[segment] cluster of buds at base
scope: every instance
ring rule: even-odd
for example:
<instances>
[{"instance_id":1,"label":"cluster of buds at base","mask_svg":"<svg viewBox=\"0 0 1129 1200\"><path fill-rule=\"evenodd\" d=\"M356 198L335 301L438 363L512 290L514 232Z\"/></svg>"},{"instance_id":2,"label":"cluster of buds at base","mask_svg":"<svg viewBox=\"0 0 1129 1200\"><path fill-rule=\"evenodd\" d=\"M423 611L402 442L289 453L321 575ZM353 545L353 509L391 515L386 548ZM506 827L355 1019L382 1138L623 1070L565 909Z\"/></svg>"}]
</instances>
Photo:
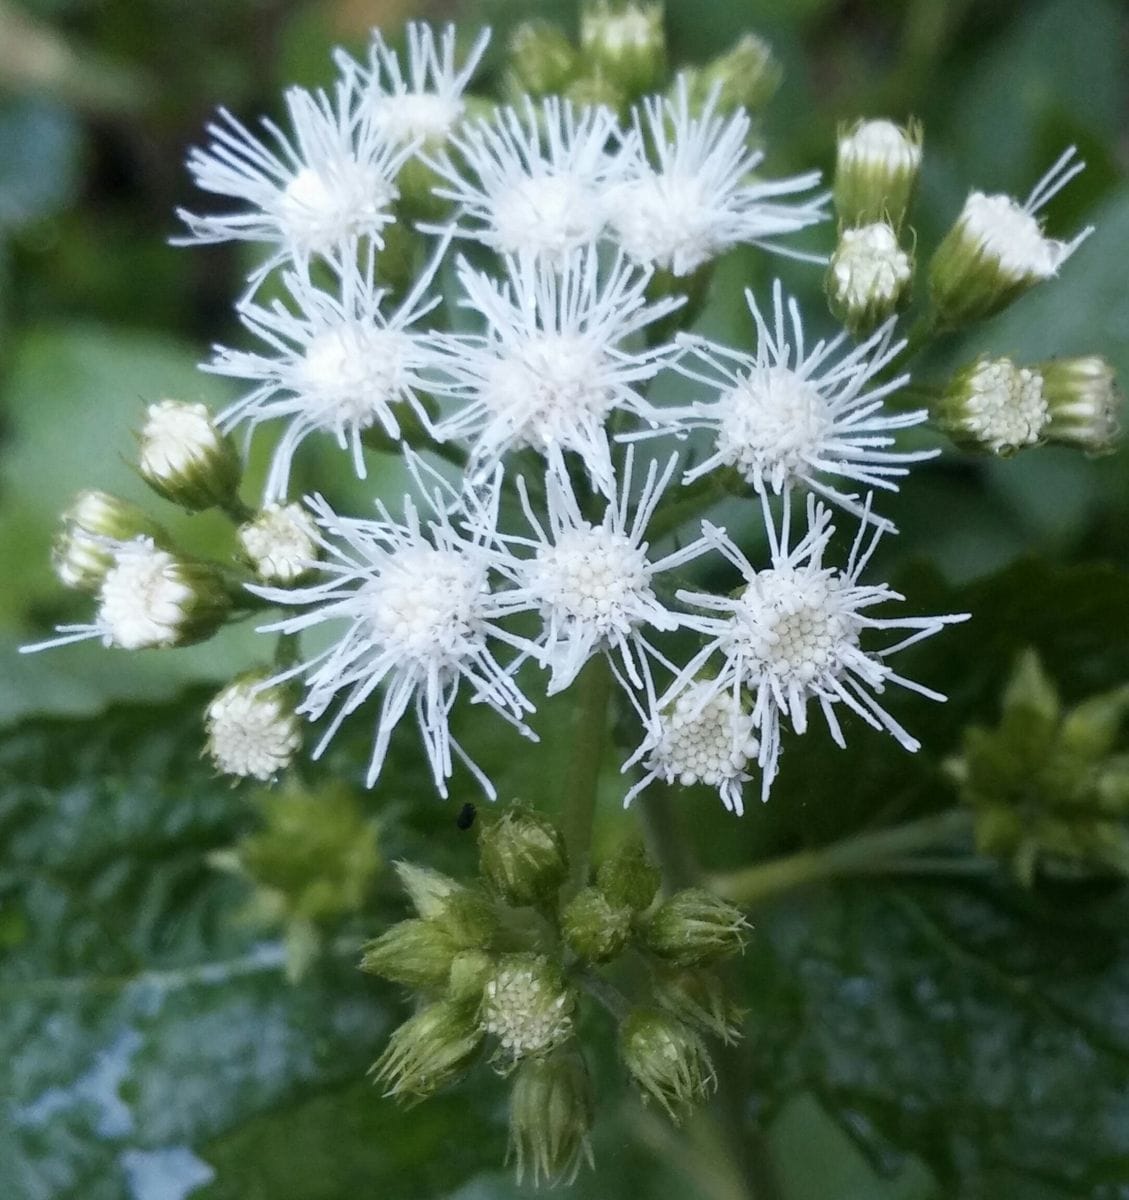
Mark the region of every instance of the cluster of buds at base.
<instances>
[{"instance_id":1,"label":"cluster of buds at base","mask_svg":"<svg viewBox=\"0 0 1129 1200\"><path fill-rule=\"evenodd\" d=\"M66 587L97 594L114 562L115 552L120 545L144 536L160 546L167 543L167 533L140 508L130 502L97 490L88 490L79 493L61 516L60 527L53 544L52 563L57 576Z\"/></svg>"},{"instance_id":2,"label":"cluster of buds at base","mask_svg":"<svg viewBox=\"0 0 1129 1200\"><path fill-rule=\"evenodd\" d=\"M1120 402L1111 366L1098 355L1054 360L1029 366L1019 366L1010 359L981 357L958 373L932 408L933 423L963 449L1007 457L1026 447L1052 442L1099 454L1113 448L1118 432L1118 410Z\"/></svg>"},{"instance_id":3,"label":"cluster of buds at base","mask_svg":"<svg viewBox=\"0 0 1129 1200\"><path fill-rule=\"evenodd\" d=\"M241 467L238 456L230 440L217 429L206 405L165 399L150 405L139 437L138 470L147 483L160 495L173 503L194 511L231 506L235 501L241 478Z\"/></svg>"},{"instance_id":4,"label":"cluster of buds at base","mask_svg":"<svg viewBox=\"0 0 1129 1200\"><path fill-rule=\"evenodd\" d=\"M1129 758L1121 731L1129 708L1129 686L1094 695L1072 708L1065 708L1035 652L1021 654L1003 697L1001 720L994 729L974 727L965 731L961 754L947 762L947 772L974 815L977 849L1005 861L1019 882L1030 887L1040 875L1070 878L1112 874L1129 877Z\"/></svg>"}]
</instances>

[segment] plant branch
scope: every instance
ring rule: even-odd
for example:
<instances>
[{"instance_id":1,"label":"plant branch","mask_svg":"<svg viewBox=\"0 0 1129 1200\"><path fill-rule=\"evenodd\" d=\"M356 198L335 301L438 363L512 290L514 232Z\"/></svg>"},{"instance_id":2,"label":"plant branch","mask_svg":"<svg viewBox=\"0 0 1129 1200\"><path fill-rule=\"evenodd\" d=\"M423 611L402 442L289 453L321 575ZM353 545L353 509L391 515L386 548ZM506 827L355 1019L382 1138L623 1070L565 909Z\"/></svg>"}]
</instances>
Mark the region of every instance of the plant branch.
<instances>
[{"instance_id":1,"label":"plant branch","mask_svg":"<svg viewBox=\"0 0 1129 1200\"><path fill-rule=\"evenodd\" d=\"M604 754L612 676L604 654L596 653L579 674L575 688L577 699L571 760L562 811L562 826L570 862L570 888L574 893L587 883L591 841L600 771Z\"/></svg>"}]
</instances>

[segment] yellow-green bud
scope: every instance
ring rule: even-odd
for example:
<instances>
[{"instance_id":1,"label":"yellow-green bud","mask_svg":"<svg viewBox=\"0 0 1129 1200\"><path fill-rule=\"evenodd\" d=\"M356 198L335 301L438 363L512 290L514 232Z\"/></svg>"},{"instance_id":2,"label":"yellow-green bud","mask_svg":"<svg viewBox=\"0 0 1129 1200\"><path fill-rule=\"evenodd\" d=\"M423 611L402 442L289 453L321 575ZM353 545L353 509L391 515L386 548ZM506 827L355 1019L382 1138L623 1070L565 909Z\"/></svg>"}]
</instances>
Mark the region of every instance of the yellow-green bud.
<instances>
[{"instance_id":1,"label":"yellow-green bud","mask_svg":"<svg viewBox=\"0 0 1129 1200\"><path fill-rule=\"evenodd\" d=\"M483 988L480 1018L483 1030L497 1038L499 1044L492 1061L501 1073L507 1073L521 1059L548 1054L572 1035L576 999L573 990L565 983L559 967L544 956L530 953L508 954L499 959L495 972Z\"/></svg>"},{"instance_id":2,"label":"yellow-green bud","mask_svg":"<svg viewBox=\"0 0 1129 1200\"><path fill-rule=\"evenodd\" d=\"M1040 733L1049 732L1061 716L1061 701L1053 682L1045 670L1037 653L1029 649L1019 653L1003 693L1001 706L1005 719L1017 718L1025 723L1033 719L1039 721Z\"/></svg>"},{"instance_id":3,"label":"yellow-green bud","mask_svg":"<svg viewBox=\"0 0 1129 1200\"><path fill-rule=\"evenodd\" d=\"M644 926L646 945L658 956L676 965L688 967L714 962L742 951L749 924L739 909L702 888L680 890L661 904Z\"/></svg>"},{"instance_id":4,"label":"yellow-green bud","mask_svg":"<svg viewBox=\"0 0 1129 1200\"><path fill-rule=\"evenodd\" d=\"M654 981L654 997L660 1005L688 1024L729 1044L738 1040L742 1035L745 1012L730 999L722 982L716 975L701 968L673 973L661 972Z\"/></svg>"},{"instance_id":5,"label":"yellow-green bud","mask_svg":"<svg viewBox=\"0 0 1129 1200\"><path fill-rule=\"evenodd\" d=\"M704 1101L716 1086L714 1068L703 1039L696 1031L670 1014L654 1008L640 1008L632 1011L624 1020L619 1031L620 1053L625 1065L645 1098L656 1100L674 1121L678 1121L685 1110Z\"/></svg>"},{"instance_id":6,"label":"yellow-green bud","mask_svg":"<svg viewBox=\"0 0 1129 1200\"><path fill-rule=\"evenodd\" d=\"M307 511L299 503L277 504L266 504L254 518L239 527L236 537L244 556L260 581L269 584L288 586L303 582L314 572L316 562L320 556L316 525Z\"/></svg>"},{"instance_id":7,"label":"yellow-green bud","mask_svg":"<svg viewBox=\"0 0 1129 1200\"><path fill-rule=\"evenodd\" d=\"M206 709L207 751L219 772L237 778L253 778L266 783L290 765L302 742L302 724L296 713L297 696L292 688L284 685L263 686L268 676L266 672L257 671L241 675L214 697Z\"/></svg>"},{"instance_id":8,"label":"yellow-green bud","mask_svg":"<svg viewBox=\"0 0 1129 1200\"><path fill-rule=\"evenodd\" d=\"M605 76L597 74L586 74L575 79L566 87L565 96L576 106L582 108L604 106L616 112L622 112L627 106L627 98L621 87L613 80Z\"/></svg>"},{"instance_id":9,"label":"yellow-green bud","mask_svg":"<svg viewBox=\"0 0 1129 1200\"><path fill-rule=\"evenodd\" d=\"M1121 400L1116 388L1113 367L1101 356L1090 355L1052 360L1039 365L1043 383L1043 392L1049 412L1046 432L1047 440L1079 448L1092 453L1102 453L1113 449L1119 433L1118 414Z\"/></svg>"},{"instance_id":10,"label":"yellow-green bud","mask_svg":"<svg viewBox=\"0 0 1129 1200\"><path fill-rule=\"evenodd\" d=\"M612 856L597 869L596 884L613 908L627 908L635 912L641 912L650 907L659 889L661 878L659 871L649 860L641 841L629 840L620 845Z\"/></svg>"},{"instance_id":11,"label":"yellow-green bud","mask_svg":"<svg viewBox=\"0 0 1129 1200\"><path fill-rule=\"evenodd\" d=\"M1129 711L1129 687L1122 687L1088 698L1066 713L1062 722L1061 735L1063 744L1070 752L1091 759L1103 758L1113 752L1126 715Z\"/></svg>"},{"instance_id":12,"label":"yellow-green bud","mask_svg":"<svg viewBox=\"0 0 1129 1200\"><path fill-rule=\"evenodd\" d=\"M889 224L880 221L857 228L843 228L829 265L825 286L831 313L855 335L868 333L894 313L906 298L912 281L914 266L911 256L899 247L895 231Z\"/></svg>"},{"instance_id":13,"label":"yellow-green bud","mask_svg":"<svg viewBox=\"0 0 1129 1200\"><path fill-rule=\"evenodd\" d=\"M1037 369L1019 366L1010 359L981 357L958 373L932 408L933 423L963 449L1007 457L1026 447L1040 444L1045 439L1049 416L1042 375Z\"/></svg>"},{"instance_id":14,"label":"yellow-green bud","mask_svg":"<svg viewBox=\"0 0 1129 1200\"><path fill-rule=\"evenodd\" d=\"M378 1083L384 1086L386 1096L408 1101L426 1098L463 1075L470 1067L482 1041L482 1033L475 1020L473 1006L442 999L423 1008L394 1031L384 1052L371 1069Z\"/></svg>"},{"instance_id":15,"label":"yellow-green bud","mask_svg":"<svg viewBox=\"0 0 1129 1200\"><path fill-rule=\"evenodd\" d=\"M576 1052L558 1052L546 1058L524 1061L516 1074L510 1104L510 1153L515 1161L517 1180L522 1184L527 1173L533 1186L571 1184L585 1159L590 1167L594 1166L589 1134L593 1121L594 1109L591 1080L583 1058Z\"/></svg>"},{"instance_id":16,"label":"yellow-green bud","mask_svg":"<svg viewBox=\"0 0 1129 1200\"><path fill-rule=\"evenodd\" d=\"M913 119L904 127L887 120L859 120L839 133L833 193L835 210L842 225L855 226L884 221L899 231L915 191L922 158L922 126Z\"/></svg>"},{"instance_id":17,"label":"yellow-green bud","mask_svg":"<svg viewBox=\"0 0 1129 1200\"><path fill-rule=\"evenodd\" d=\"M715 99L715 110L724 116L740 108L755 109L762 107L772 98L780 84L783 72L768 43L756 34L750 33L740 38L733 47L701 68L689 73L689 98L692 110L699 112L713 95Z\"/></svg>"},{"instance_id":18,"label":"yellow-green bud","mask_svg":"<svg viewBox=\"0 0 1129 1200\"><path fill-rule=\"evenodd\" d=\"M489 949L493 944L499 930L499 919L493 903L487 897L476 891L468 888L461 888L446 899L442 909L434 919L437 924L441 925L454 940L458 947L464 949Z\"/></svg>"},{"instance_id":19,"label":"yellow-green bud","mask_svg":"<svg viewBox=\"0 0 1129 1200\"><path fill-rule=\"evenodd\" d=\"M578 52L558 25L543 20L530 20L518 25L511 36L509 48L509 62L512 91L538 96L560 93L575 76L578 66Z\"/></svg>"},{"instance_id":20,"label":"yellow-green bud","mask_svg":"<svg viewBox=\"0 0 1129 1200\"><path fill-rule=\"evenodd\" d=\"M165 399L150 405L139 437L138 468L141 475L156 492L172 502L192 510L201 510L230 504L235 498L241 476L239 458L229 439L218 431L206 405Z\"/></svg>"},{"instance_id":21,"label":"yellow-green bud","mask_svg":"<svg viewBox=\"0 0 1129 1200\"><path fill-rule=\"evenodd\" d=\"M467 950L459 953L452 960L447 988L447 998L456 1001L462 1001L477 1005L481 999L485 984L493 975L496 969L495 960L482 950Z\"/></svg>"},{"instance_id":22,"label":"yellow-green bud","mask_svg":"<svg viewBox=\"0 0 1129 1200\"><path fill-rule=\"evenodd\" d=\"M96 594L113 564L116 545L146 536L157 544L165 544L168 535L137 505L100 491L88 490L79 493L61 516L60 528L53 545L52 562L57 576L65 586Z\"/></svg>"},{"instance_id":23,"label":"yellow-green bud","mask_svg":"<svg viewBox=\"0 0 1129 1200\"><path fill-rule=\"evenodd\" d=\"M568 874L568 859L562 835L552 822L538 814L520 807L512 807L494 821L482 821L479 835L481 872L498 894L513 905L540 905L551 901Z\"/></svg>"},{"instance_id":24,"label":"yellow-green bud","mask_svg":"<svg viewBox=\"0 0 1129 1200\"><path fill-rule=\"evenodd\" d=\"M666 70L666 42L663 24L663 4L628 0L614 4L607 0L590 0L581 11L580 40L582 62L589 73L604 76L611 80L631 98L652 90L661 82Z\"/></svg>"},{"instance_id":25,"label":"yellow-green bud","mask_svg":"<svg viewBox=\"0 0 1129 1200\"><path fill-rule=\"evenodd\" d=\"M414 918L395 924L379 937L364 947L361 968L367 972L409 987L424 990L442 989L447 986L453 961L459 949L451 935L435 922Z\"/></svg>"},{"instance_id":26,"label":"yellow-green bud","mask_svg":"<svg viewBox=\"0 0 1129 1200\"><path fill-rule=\"evenodd\" d=\"M442 915L447 899L463 888L452 878L430 868L400 860L393 864L398 877L418 915L423 918L432 918Z\"/></svg>"},{"instance_id":27,"label":"yellow-green bud","mask_svg":"<svg viewBox=\"0 0 1129 1200\"><path fill-rule=\"evenodd\" d=\"M630 936L632 916L632 909L625 907L613 907L598 888L588 886L576 894L561 913L561 931L570 948L583 960L596 963L608 961L622 952Z\"/></svg>"}]
</instances>

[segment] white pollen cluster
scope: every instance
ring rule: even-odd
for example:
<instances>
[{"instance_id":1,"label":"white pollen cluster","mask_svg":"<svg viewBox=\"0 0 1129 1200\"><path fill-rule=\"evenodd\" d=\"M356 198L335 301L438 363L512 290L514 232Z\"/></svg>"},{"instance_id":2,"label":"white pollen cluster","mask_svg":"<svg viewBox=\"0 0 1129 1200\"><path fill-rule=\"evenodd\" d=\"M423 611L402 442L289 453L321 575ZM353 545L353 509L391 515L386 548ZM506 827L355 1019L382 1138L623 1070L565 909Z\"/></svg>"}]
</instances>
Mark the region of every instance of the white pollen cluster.
<instances>
[{"instance_id":1,"label":"white pollen cluster","mask_svg":"<svg viewBox=\"0 0 1129 1200\"><path fill-rule=\"evenodd\" d=\"M548 615L563 623L576 619L592 623L600 634L606 635L630 622L638 612L641 600L652 597L649 566L644 552L621 533L601 527L584 526L566 531L554 546L542 548L528 568L527 585L539 596Z\"/></svg>"},{"instance_id":2,"label":"white pollen cluster","mask_svg":"<svg viewBox=\"0 0 1129 1200\"><path fill-rule=\"evenodd\" d=\"M361 322L348 322L317 334L308 344L299 372L299 384L310 398L312 409L319 413L323 425L330 430L352 423L364 430L379 422L394 437L399 430L390 412L390 404L404 388L406 336L398 331L377 328Z\"/></svg>"},{"instance_id":3,"label":"white pollen cluster","mask_svg":"<svg viewBox=\"0 0 1129 1200\"><path fill-rule=\"evenodd\" d=\"M1049 407L1044 396L1043 379L1037 370L1018 366L1006 358L986 360L976 365L969 375L965 386L967 393L961 406L964 426L973 437L996 453L1004 454L1040 441L1049 419Z\"/></svg>"},{"instance_id":4,"label":"white pollen cluster","mask_svg":"<svg viewBox=\"0 0 1129 1200\"><path fill-rule=\"evenodd\" d=\"M259 579L266 583L288 584L308 574L318 555L317 530L311 517L299 503L283 505L267 504L254 519L238 529L237 536L240 546L250 560Z\"/></svg>"},{"instance_id":5,"label":"white pollen cluster","mask_svg":"<svg viewBox=\"0 0 1129 1200\"><path fill-rule=\"evenodd\" d=\"M877 222L855 229L843 230L830 267L836 299L846 308L862 310L867 307L894 303L912 278L912 267L909 255L900 249L894 230L884 222Z\"/></svg>"},{"instance_id":6,"label":"white pollen cluster","mask_svg":"<svg viewBox=\"0 0 1129 1200\"><path fill-rule=\"evenodd\" d=\"M187 615L185 609L194 599L193 587L183 576L178 560L169 553L156 547L151 539L141 538L120 547L102 585L98 621L108 642L122 649L136 649L176 645Z\"/></svg>"},{"instance_id":7,"label":"white pollen cluster","mask_svg":"<svg viewBox=\"0 0 1129 1200\"><path fill-rule=\"evenodd\" d=\"M484 986L480 1021L483 1031L499 1039L498 1061L506 1069L527 1056L545 1054L570 1036L573 1030L574 996L555 978L547 960L535 955L513 955Z\"/></svg>"},{"instance_id":8,"label":"white pollen cluster","mask_svg":"<svg viewBox=\"0 0 1129 1200\"><path fill-rule=\"evenodd\" d=\"M378 228L385 222L388 206L397 198L397 191L377 166L346 158L334 164L331 171L319 171L309 167L300 168L282 190L277 203L278 220L284 235L294 246L307 255L331 256L343 240L360 238L368 229Z\"/></svg>"},{"instance_id":9,"label":"white pollen cluster","mask_svg":"<svg viewBox=\"0 0 1129 1200\"><path fill-rule=\"evenodd\" d=\"M220 773L243 778L253 778L265 782L271 780L289 765L301 744L301 734L299 722L285 692L278 688L257 688L262 679L248 678L235 681L213 699L206 710L207 750Z\"/></svg>"}]
</instances>

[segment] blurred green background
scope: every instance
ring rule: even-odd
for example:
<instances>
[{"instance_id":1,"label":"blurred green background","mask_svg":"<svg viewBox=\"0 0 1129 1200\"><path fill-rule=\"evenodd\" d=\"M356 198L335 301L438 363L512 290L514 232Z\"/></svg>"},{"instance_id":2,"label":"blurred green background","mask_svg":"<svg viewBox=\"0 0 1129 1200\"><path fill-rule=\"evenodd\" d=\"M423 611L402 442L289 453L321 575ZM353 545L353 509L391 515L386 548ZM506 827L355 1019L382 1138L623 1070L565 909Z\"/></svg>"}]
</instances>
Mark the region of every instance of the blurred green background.
<instances>
[{"instance_id":1,"label":"blurred green background","mask_svg":"<svg viewBox=\"0 0 1129 1200\"><path fill-rule=\"evenodd\" d=\"M246 827L238 802L198 764L200 687L255 659L254 636L235 628L201 649L121 655L87 644L27 660L14 648L84 610L53 581L47 553L58 510L82 486L148 500L127 459L143 405L165 395L222 403L225 384L194 370L214 339L240 345L231 307L247 263L237 248L171 248L175 206L197 204L182 160L218 104L248 118L277 111L284 86L326 81L331 46L362 47L369 27L421 17L495 26L484 78L500 69L508 28L530 14L577 22L572 2L315 0L0 0L0 838L0 1059L12 1073L0 1135L0 1195L6 1200L267 1200L444 1197L474 1200L521 1195L498 1166L504 1149L504 1090L488 1080L405 1114L380 1101L362 1077L396 1004L345 961L296 989L282 983L276 949L234 920L240 885L207 870L202 857ZM926 1200L930 1197L1117 1200L1129 1196L1129 995L1123 912L1099 894L1080 936L1055 904L976 895L887 897L848 889L814 909L799 902L773 917L741 971L753 1009L744 1110L761 1121L781 1200ZM1054 284L933 354L922 375L932 379L983 350L1035 360L1059 353L1103 353L1129 378L1129 10L1114 0L667 0L672 62L704 62L750 28L769 39L786 70L764 122L775 173L831 164L837 122L859 115L923 118L927 153L915 223L922 245L933 246L971 187L1024 195L1066 144L1077 143L1090 167L1050 208L1052 233L1099 228ZM950 684L951 706L903 705L938 758L953 747L964 722L992 714L1011 654L1036 642L1070 698L1129 677L1129 466L1123 453L1096 461L1043 449L1004 463L949 456L917 473L890 510L903 535L881 552L922 611L971 606L978 619L906 672ZM817 746L740 827L703 801L695 836L704 860L737 863L943 801L935 759L909 770L867 741L837 759ZM704 1132L672 1144L663 1124L624 1097L603 1067L608 1094L596 1140L600 1167L574 1194L595 1197L740 1197ZM379 801L387 858L410 852L459 865L469 855L407 761ZM738 255L720 271L704 325L737 341L750 336L738 289L779 267ZM514 767L509 744L492 752L511 792L531 793L568 751L566 736L549 737L544 760ZM187 546L223 548L221 523L172 515L168 521ZM818 271L779 266L819 314ZM622 827L611 776L600 835L611 841ZM361 511L366 493L343 483L333 497ZM337 764L355 774L345 746Z\"/></svg>"}]
</instances>

